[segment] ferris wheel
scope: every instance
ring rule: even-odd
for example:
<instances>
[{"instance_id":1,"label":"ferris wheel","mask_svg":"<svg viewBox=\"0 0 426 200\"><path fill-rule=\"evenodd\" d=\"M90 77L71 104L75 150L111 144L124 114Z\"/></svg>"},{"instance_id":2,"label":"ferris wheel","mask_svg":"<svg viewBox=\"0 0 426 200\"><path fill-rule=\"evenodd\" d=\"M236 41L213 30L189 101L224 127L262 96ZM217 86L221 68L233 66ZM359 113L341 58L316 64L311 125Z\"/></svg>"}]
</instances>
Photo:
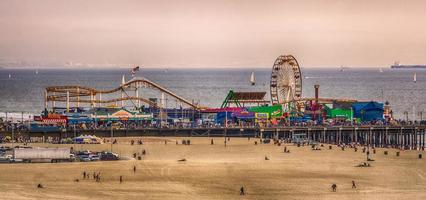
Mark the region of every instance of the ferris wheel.
<instances>
[{"instance_id":1,"label":"ferris wheel","mask_svg":"<svg viewBox=\"0 0 426 200\"><path fill-rule=\"evenodd\" d=\"M280 55L275 61L272 70L270 85L271 100L272 104L281 104L291 102L300 99L302 94L302 80L301 71L298 63L296 59L291 55Z\"/></svg>"}]
</instances>

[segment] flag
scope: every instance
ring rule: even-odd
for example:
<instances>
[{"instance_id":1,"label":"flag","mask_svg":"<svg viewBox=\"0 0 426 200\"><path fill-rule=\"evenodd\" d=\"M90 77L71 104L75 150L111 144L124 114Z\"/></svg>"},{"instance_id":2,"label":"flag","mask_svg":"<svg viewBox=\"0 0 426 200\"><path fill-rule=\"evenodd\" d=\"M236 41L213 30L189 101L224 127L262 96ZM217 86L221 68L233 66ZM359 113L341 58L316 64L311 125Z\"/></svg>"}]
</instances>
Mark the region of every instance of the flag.
<instances>
[{"instance_id":1,"label":"flag","mask_svg":"<svg viewBox=\"0 0 426 200\"><path fill-rule=\"evenodd\" d=\"M138 66L133 68L132 68L131 72L132 76L133 78L138 70L139 72L140 67Z\"/></svg>"}]
</instances>

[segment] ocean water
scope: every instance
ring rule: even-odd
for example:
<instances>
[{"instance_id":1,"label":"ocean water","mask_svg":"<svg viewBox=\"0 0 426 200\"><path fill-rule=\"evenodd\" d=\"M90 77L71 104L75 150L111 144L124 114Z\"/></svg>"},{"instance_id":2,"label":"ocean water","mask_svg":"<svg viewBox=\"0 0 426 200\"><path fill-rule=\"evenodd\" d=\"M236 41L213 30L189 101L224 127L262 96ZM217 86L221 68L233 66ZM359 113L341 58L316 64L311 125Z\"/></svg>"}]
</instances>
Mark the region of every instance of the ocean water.
<instances>
[{"instance_id":1,"label":"ocean water","mask_svg":"<svg viewBox=\"0 0 426 200\"><path fill-rule=\"evenodd\" d=\"M349 69L342 71L335 69L325 69L303 68L302 73L303 93L303 97L314 97L313 84L320 84L320 97L337 98L351 98L363 100L389 101L396 117L403 118L403 113L407 110L409 119L419 119L418 112L426 110L426 70L386 69L381 72L377 69ZM111 89L117 87L121 82L123 73L129 80L131 71L124 69L38 69L38 74L35 73L35 69L0 69L0 112L23 112L40 113L44 108L44 87L58 85L78 85L92 87L100 89ZM137 73L165 87L188 100L197 102L204 106L219 107L229 90L240 91L267 91L266 99L270 99L269 92L270 68L263 69L170 69L166 71L153 69L143 69ZM160 99L160 93L145 88L140 95L146 98L155 97ZM250 86L249 79L251 71L255 71L256 81L256 86ZM180 106L171 98L167 100L169 107ZM417 73L417 83L413 82L413 73ZM102 96L106 99L113 96Z\"/></svg>"}]
</instances>

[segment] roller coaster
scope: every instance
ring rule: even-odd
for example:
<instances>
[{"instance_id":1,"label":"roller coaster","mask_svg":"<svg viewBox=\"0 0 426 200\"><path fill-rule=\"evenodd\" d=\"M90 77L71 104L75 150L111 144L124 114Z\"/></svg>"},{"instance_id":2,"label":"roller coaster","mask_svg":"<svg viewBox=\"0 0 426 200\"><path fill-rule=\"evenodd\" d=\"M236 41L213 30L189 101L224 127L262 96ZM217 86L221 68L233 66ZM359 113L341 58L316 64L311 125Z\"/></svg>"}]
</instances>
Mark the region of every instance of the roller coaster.
<instances>
[{"instance_id":1,"label":"roller coaster","mask_svg":"<svg viewBox=\"0 0 426 200\"><path fill-rule=\"evenodd\" d=\"M124 107L126 101L130 101L135 107L140 107L142 103L149 105L149 106L161 109L165 107L164 98L166 94L174 98L181 106L185 105L197 110L200 109L200 106L183 98L162 86L154 82L143 77L135 77L126 82L123 75L122 83L119 87L108 90L100 90L93 88L76 85L54 86L45 88L45 107L47 108L50 102L53 108L56 106L56 102L66 102L66 107L68 111L71 103L76 103L77 108L84 104L89 104L90 107L103 106L113 103L113 106L118 106L118 103L121 102L121 107ZM156 100L144 98L138 95L141 88L150 88L161 92L161 102L157 104ZM121 93L121 97L102 100L102 95L110 94L114 94L117 93ZM133 91L135 93L128 94Z\"/></svg>"}]
</instances>

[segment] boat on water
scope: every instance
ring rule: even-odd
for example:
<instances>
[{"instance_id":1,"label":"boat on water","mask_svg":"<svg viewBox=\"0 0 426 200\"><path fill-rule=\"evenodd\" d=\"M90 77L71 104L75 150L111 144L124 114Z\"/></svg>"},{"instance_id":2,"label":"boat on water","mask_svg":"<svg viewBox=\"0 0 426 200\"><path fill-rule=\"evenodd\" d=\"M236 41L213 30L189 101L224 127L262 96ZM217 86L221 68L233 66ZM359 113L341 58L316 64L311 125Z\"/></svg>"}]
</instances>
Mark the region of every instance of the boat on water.
<instances>
[{"instance_id":1,"label":"boat on water","mask_svg":"<svg viewBox=\"0 0 426 200\"><path fill-rule=\"evenodd\" d=\"M417 80L417 76L416 73L414 73L413 77L413 81L415 84Z\"/></svg>"},{"instance_id":2,"label":"boat on water","mask_svg":"<svg viewBox=\"0 0 426 200\"><path fill-rule=\"evenodd\" d=\"M379 70L380 73L383 73L383 69L381 67Z\"/></svg>"},{"instance_id":3,"label":"boat on water","mask_svg":"<svg viewBox=\"0 0 426 200\"><path fill-rule=\"evenodd\" d=\"M396 62L392 65L391 66L392 69L426 69L426 65L416 64L411 65L401 64L398 61Z\"/></svg>"},{"instance_id":4,"label":"boat on water","mask_svg":"<svg viewBox=\"0 0 426 200\"><path fill-rule=\"evenodd\" d=\"M254 72L252 72L250 78L251 85L254 86L255 84L255 77Z\"/></svg>"},{"instance_id":5,"label":"boat on water","mask_svg":"<svg viewBox=\"0 0 426 200\"><path fill-rule=\"evenodd\" d=\"M341 65L339 71L343 72L344 71L350 68L348 67L344 67L346 66Z\"/></svg>"}]
</instances>

